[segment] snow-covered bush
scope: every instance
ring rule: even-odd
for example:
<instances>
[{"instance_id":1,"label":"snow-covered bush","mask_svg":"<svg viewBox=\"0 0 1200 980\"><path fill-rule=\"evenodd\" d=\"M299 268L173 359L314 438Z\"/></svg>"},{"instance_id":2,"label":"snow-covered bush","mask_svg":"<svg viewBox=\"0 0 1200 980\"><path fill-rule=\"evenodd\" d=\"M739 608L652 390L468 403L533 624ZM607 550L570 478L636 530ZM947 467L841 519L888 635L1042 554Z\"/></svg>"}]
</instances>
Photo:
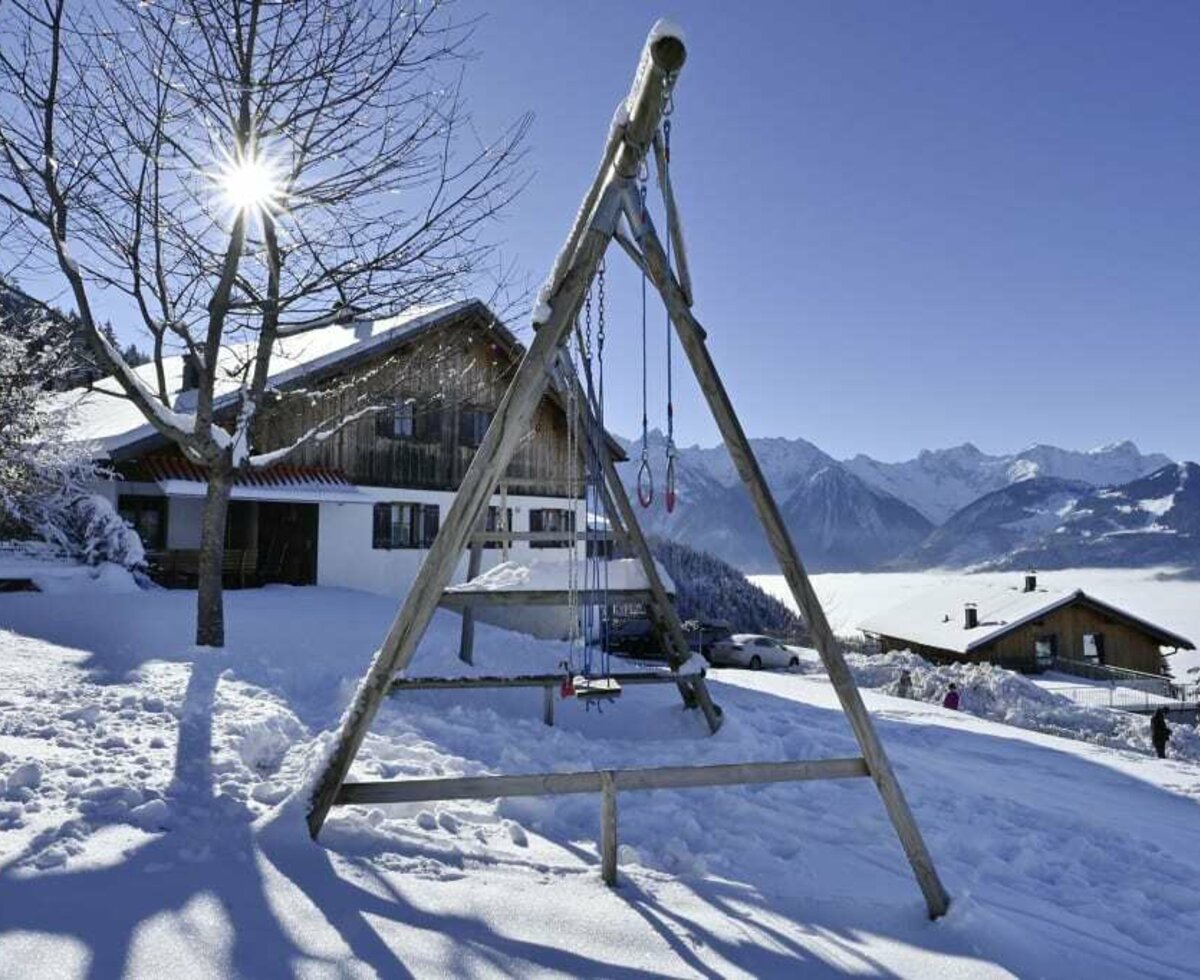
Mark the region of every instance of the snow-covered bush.
<instances>
[{"instance_id":1,"label":"snow-covered bush","mask_svg":"<svg viewBox=\"0 0 1200 980\"><path fill-rule=\"evenodd\" d=\"M68 419L47 396L62 362L64 338L49 320L39 319L23 308L15 311L6 306L0 309L0 539L41 540L65 556L93 565L111 561L131 569L144 565L144 553L138 535L120 519L108 501L94 494L92 487L100 475L83 447L66 442L63 436Z\"/></svg>"}]
</instances>

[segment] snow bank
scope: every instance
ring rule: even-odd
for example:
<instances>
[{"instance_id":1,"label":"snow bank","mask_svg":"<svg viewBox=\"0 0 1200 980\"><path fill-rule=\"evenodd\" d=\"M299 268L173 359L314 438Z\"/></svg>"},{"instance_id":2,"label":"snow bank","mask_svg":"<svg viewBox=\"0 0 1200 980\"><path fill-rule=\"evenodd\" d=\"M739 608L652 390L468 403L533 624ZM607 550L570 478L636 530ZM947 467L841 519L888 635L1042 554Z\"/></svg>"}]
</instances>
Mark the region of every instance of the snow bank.
<instances>
[{"instance_id":1,"label":"snow bank","mask_svg":"<svg viewBox=\"0 0 1200 980\"><path fill-rule=\"evenodd\" d=\"M59 594L87 592L126 593L139 591L139 586L134 576L126 567L110 562L88 565L57 556L50 548L22 544L0 545L0 579L29 580L42 592Z\"/></svg>"},{"instance_id":2,"label":"snow bank","mask_svg":"<svg viewBox=\"0 0 1200 980\"><path fill-rule=\"evenodd\" d=\"M1043 688L1024 675L988 664L967 664L935 665L908 651L872 656L849 654L847 660L860 686L896 693L901 672L908 670L912 680L912 698L940 705L951 683L955 683L960 693L960 709L977 716L1021 728L1118 749L1154 754L1149 735L1149 717L1113 709L1082 706ZM1172 757L1200 762L1200 739L1194 725L1174 724L1169 750Z\"/></svg>"}]
</instances>

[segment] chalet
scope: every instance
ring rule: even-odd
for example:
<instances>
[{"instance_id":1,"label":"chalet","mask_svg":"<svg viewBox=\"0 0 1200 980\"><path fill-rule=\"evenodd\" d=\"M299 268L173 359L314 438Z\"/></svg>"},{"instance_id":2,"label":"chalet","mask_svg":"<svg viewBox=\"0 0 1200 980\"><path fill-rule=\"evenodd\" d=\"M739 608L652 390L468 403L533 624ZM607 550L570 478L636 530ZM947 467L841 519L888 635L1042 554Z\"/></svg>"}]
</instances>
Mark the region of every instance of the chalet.
<instances>
[{"instance_id":1,"label":"chalet","mask_svg":"<svg viewBox=\"0 0 1200 980\"><path fill-rule=\"evenodd\" d=\"M1080 661L1095 667L1114 667L1154 674L1166 673L1164 650L1194 650L1192 641L1080 590L1052 590L1039 586L1035 574L1026 575L1023 583L1010 587L969 576L910 599L861 623L860 630L879 641L882 652L909 650L935 662L986 662L1028 672L1047 670L1055 660Z\"/></svg>"},{"instance_id":2,"label":"chalet","mask_svg":"<svg viewBox=\"0 0 1200 980\"><path fill-rule=\"evenodd\" d=\"M236 587L275 582L340 586L398 595L405 594L522 355L521 345L480 301L464 301L371 322L328 326L280 342L272 359L270 387L275 394L256 421L255 452L262 453L292 445L335 413L352 419L328 438L304 442L277 465L245 474L233 488L227 530L226 585ZM168 586L195 584L205 483L203 474L150 425L109 379L95 391L69 394L74 439L88 444L116 475L102 490L141 535L154 577ZM551 393L543 399L530 432L508 468L487 517L489 529L542 532L574 530L576 502L567 493L578 476L578 461L570 458L565 406ZM175 409L186 411L194 400L195 376L182 356L166 359L167 384ZM222 352L217 419L237 411L239 348ZM571 536L514 543L513 551L579 547ZM502 551L495 544L486 553L495 563ZM153 386L153 366L138 369ZM373 410L356 412L365 401Z\"/></svg>"}]
</instances>

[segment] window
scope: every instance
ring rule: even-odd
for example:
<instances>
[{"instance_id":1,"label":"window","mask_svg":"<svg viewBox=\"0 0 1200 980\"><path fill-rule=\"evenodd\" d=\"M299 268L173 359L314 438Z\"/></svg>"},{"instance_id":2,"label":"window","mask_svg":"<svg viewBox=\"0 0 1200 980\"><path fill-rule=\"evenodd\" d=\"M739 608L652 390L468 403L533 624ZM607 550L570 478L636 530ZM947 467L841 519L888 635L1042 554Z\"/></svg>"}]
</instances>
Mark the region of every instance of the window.
<instances>
[{"instance_id":1,"label":"window","mask_svg":"<svg viewBox=\"0 0 1200 980\"><path fill-rule=\"evenodd\" d=\"M390 408L377 412L375 416L375 428L377 437L399 441L413 440L423 442L439 442L442 437L442 409L439 401L418 405L416 399L409 397L400 399Z\"/></svg>"},{"instance_id":2,"label":"window","mask_svg":"<svg viewBox=\"0 0 1200 980\"><path fill-rule=\"evenodd\" d=\"M513 513L512 508L506 508L504 512L504 525L499 524L501 508L489 505L487 514L485 527L486 531L513 530ZM497 549L502 547L502 543L496 539L484 543L483 548L488 549Z\"/></svg>"},{"instance_id":3,"label":"window","mask_svg":"<svg viewBox=\"0 0 1200 980\"><path fill-rule=\"evenodd\" d=\"M149 551L163 550L166 545L167 502L165 497L123 495L118 498L118 512L121 518L134 528L137 532L145 549Z\"/></svg>"},{"instance_id":4,"label":"window","mask_svg":"<svg viewBox=\"0 0 1200 980\"><path fill-rule=\"evenodd\" d=\"M483 409L465 409L459 412L459 445L470 447L478 447L482 442L493 416L493 412Z\"/></svg>"},{"instance_id":5,"label":"window","mask_svg":"<svg viewBox=\"0 0 1200 980\"><path fill-rule=\"evenodd\" d=\"M398 503L381 503L374 506L373 519L373 548L379 550L406 549L420 549L430 547L439 530L439 506L434 504Z\"/></svg>"},{"instance_id":6,"label":"window","mask_svg":"<svg viewBox=\"0 0 1200 980\"><path fill-rule=\"evenodd\" d=\"M1045 669L1050 666L1057 655L1057 637L1054 633L1036 637L1034 650L1035 664L1041 669Z\"/></svg>"},{"instance_id":7,"label":"window","mask_svg":"<svg viewBox=\"0 0 1200 980\"><path fill-rule=\"evenodd\" d=\"M530 532L558 532L573 533L575 529L575 514L572 510L552 508L530 510ZM573 543L569 537L564 539L536 540L530 542L532 548L570 548Z\"/></svg>"},{"instance_id":8,"label":"window","mask_svg":"<svg viewBox=\"0 0 1200 980\"><path fill-rule=\"evenodd\" d=\"M381 411L376 414L376 436L396 440L411 439L415 437L415 415L413 399L402 399L389 409Z\"/></svg>"},{"instance_id":9,"label":"window","mask_svg":"<svg viewBox=\"0 0 1200 980\"><path fill-rule=\"evenodd\" d=\"M1082 654L1084 660L1094 664L1101 664L1105 663L1104 652L1104 635L1100 633L1088 633L1083 635L1082 642L1083 647Z\"/></svg>"}]
</instances>

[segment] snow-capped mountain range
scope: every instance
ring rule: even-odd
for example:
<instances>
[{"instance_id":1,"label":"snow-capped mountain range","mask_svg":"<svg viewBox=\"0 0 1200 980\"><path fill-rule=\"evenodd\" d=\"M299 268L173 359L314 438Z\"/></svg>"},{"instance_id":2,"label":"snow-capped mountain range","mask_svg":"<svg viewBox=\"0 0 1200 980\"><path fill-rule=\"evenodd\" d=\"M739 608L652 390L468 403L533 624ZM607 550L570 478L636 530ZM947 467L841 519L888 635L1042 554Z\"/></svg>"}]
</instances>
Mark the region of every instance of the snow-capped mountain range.
<instances>
[{"instance_id":1,"label":"snow-capped mountain range","mask_svg":"<svg viewBox=\"0 0 1200 980\"><path fill-rule=\"evenodd\" d=\"M1128 440L1084 452L1039 444L1014 454L988 455L972 445L922 452L915 459L887 464L863 455L839 461L805 440L774 437L752 440L757 456L806 563L814 570L863 570L890 567L946 567L1030 563L1045 567L1066 564L1144 565L1163 561L1200 567L1200 521L1200 476L1188 483L1195 464L1177 465L1161 454L1144 454ZM648 531L712 553L747 571L774 570L774 560L724 446L681 448L677 461L679 504L672 515L663 506L662 482L665 470L665 439L653 430L648 443L657 492L653 505L639 513ZM641 441L626 442L631 459L620 468L632 497L641 455ZM1161 501L1158 514L1143 509L1146 501Z\"/></svg>"},{"instance_id":2,"label":"snow-capped mountain range","mask_svg":"<svg viewBox=\"0 0 1200 980\"><path fill-rule=\"evenodd\" d=\"M1173 461L1161 454L1143 455L1131 441L1125 441L1086 451L1072 451L1046 445L1034 445L1018 453L992 456L984 453L970 443L948 449L923 451L914 459L896 463L883 463L861 454L845 462L846 467L868 483L907 502L936 524L941 525L953 514L984 495L1021 481L1043 478L1082 482L1094 486L1112 486L1122 484L1148 474Z\"/></svg>"}]
</instances>

